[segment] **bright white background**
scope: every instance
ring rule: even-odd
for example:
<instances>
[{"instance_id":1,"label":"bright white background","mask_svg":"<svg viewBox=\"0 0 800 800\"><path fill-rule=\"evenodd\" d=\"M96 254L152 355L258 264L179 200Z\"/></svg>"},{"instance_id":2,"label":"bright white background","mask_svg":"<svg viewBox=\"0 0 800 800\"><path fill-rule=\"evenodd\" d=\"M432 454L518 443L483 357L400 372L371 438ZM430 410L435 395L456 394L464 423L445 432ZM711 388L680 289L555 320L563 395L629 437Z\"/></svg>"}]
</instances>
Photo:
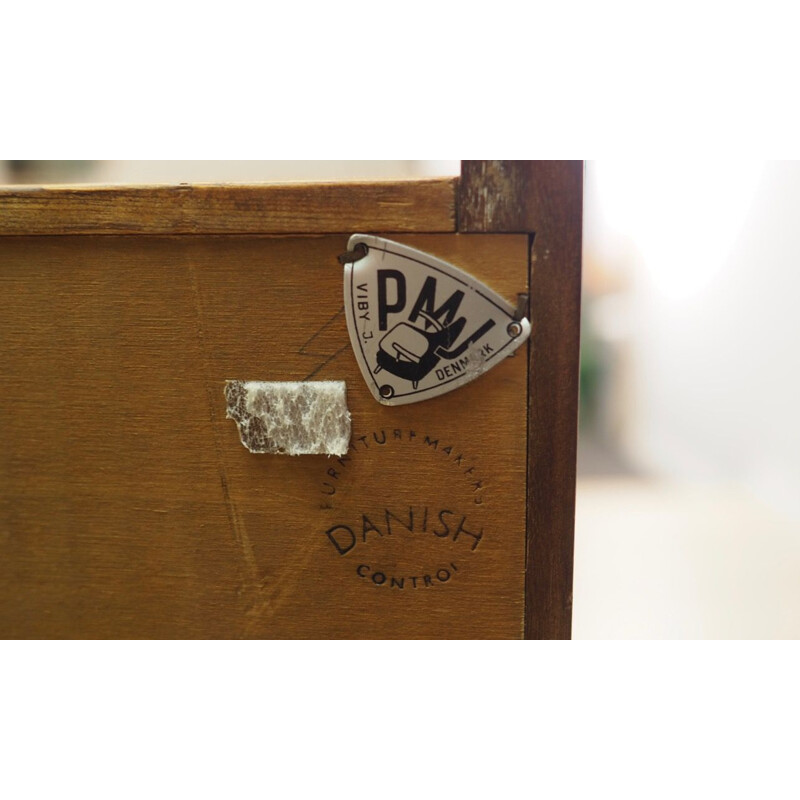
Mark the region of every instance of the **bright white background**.
<instances>
[{"instance_id":1,"label":"bright white background","mask_svg":"<svg viewBox=\"0 0 800 800\"><path fill-rule=\"evenodd\" d=\"M584 341L594 336L604 348L608 373L596 435L627 464L627 470L598 469L579 480L577 505L574 632L576 637L709 638L796 638L800 637L800 328L797 305L800 294L800 246L796 234L800 217L800 163L707 157L678 159L664 155L646 161L623 159L590 161L586 175Z\"/></svg>"}]
</instances>

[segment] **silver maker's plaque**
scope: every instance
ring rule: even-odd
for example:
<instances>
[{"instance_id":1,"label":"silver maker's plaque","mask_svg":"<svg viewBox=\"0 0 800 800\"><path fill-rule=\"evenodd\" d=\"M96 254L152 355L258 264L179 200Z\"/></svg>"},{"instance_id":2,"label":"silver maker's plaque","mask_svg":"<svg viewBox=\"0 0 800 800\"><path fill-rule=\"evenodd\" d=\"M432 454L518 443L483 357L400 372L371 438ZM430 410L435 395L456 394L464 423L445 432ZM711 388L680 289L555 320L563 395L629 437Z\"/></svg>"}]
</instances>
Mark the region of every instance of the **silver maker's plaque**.
<instances>
[{"instance_id":1,"label":"silver maker's plaque","mask_svg":"<svg viewBox=\"0 0 800 800\"><path fill-rule=\"evenodd\" d=\"M359 367L374 398L385 405L401 405L416 402L447 393L475 379L515 351L530 335L530 322L517 316L514 308L503 298L463 270L419 250L374 236L356 234L349 239L348 248L355 258L344 266L344 300L349 334Z\"/></svg>"}]
</instances>

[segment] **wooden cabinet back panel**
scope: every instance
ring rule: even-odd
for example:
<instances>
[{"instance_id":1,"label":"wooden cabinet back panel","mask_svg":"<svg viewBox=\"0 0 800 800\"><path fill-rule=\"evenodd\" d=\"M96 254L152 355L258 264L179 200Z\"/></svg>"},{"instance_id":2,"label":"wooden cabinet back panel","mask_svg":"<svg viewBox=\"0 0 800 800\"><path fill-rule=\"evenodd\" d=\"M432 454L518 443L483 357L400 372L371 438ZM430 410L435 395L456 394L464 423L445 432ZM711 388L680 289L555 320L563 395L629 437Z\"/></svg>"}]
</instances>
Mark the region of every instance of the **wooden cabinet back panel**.
<instances>
[{"instance_id":1,"label":"wooden cabinet back panel","mask_svg":"<svg viewBox=\"0 0 800 800\"><path fill-rule=\"evenodd\" d=\"M3 443L0 470L0 636L11 637L522 637L524 612L527 373L526 349L455 393L409 406L383 408L370 397L351 352L342 309L342 271L335 258L346 247L346 236L100 236L7 237L0 241L0 339L4 353L0 400ZM224 380L345 379L354 432L349 457L252 455L241 445L234 422L225 418ZM527 289L528 237L524 235L386 234L461 266L510 299Z\"/></svg>"}]
</instances>

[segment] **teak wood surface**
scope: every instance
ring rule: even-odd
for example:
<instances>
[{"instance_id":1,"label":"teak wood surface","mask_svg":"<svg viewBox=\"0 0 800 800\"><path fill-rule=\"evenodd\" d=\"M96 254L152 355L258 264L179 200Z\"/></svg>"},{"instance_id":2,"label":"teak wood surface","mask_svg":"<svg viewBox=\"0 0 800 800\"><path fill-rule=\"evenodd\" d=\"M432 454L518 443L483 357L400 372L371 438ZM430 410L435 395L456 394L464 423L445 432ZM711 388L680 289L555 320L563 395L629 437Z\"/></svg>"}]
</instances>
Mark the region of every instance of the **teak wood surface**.
<instances>
[{"instance_id":1,"label":"teak wood surface","mask_svg":"<svg viewBox=\"0 0 800 800\"><path fill-rule=\"evenodd\" d=\"M528 542L526 586L526 635L530 638L570 638L571 632L576 458L577 439L581 270L583 164L577 161L463 162L458 201L459 229L463 231L531 231L530 285L530 309L533 328L529 350Z\"/></svg>"},{"instance_id":2,"label":"teak wood surface","mask_svg":"<svg viewBox=\"0 0 800 800\"><path fill-rule=\"evenodd\" d=\"M154 187L140 186L76 186L68 187L22 186L0 188L0 235L124 234L309 234L369 230L386 230L396 232L446 232L456 230L456 178L439 178L417 181L262 185L258 186L188 185Z\"/></svg>"},{"instance_id":3,"label":"teak wood surface","mask_svg":"<svg viewBox=\"0 0 800 800\"><path fill-rule=\"evenodd\" d=\"M366 218L368 207L342 209L341 231L321 236L303 215L297 234L155 235L161 195L155 194L141 233L116 235L87 212L89 235L58 235L56 222L41 221L36 235L0 235L0 341L2 345L0 500L0 637L508 638L568 636L571 592L570 458L574 493L574 445L569 418L575 408L577 320L572 294L562 298L557 280L543 280L547 260L531 260L531 233L404 233L410 228L448 227L447 214L381 228ZM336 259L353 232L371 232L419 248L464 268L514 303L533 270L531 346L458 391L416 404L385 408L371 398L352 355L342 310L342 270ZM344 379L353 423L352 450L346 457L253 455L241 445L234 422L225 418L224 383L226 379L262 380ZM451 193L440 209L464 212L455 181L425 182L412 206L429 207L432 184ZM3 204L0 192L0 226L7 233L24 227ZM542 228L555 244L559 232L574 234L574 219ZM551 467L530 454L535 441ZM350 529L358 543L342 555ZM180 223L192 228L191 209ZM545 408L531 410L529 396Z\"/></svg>"}]
</instances>

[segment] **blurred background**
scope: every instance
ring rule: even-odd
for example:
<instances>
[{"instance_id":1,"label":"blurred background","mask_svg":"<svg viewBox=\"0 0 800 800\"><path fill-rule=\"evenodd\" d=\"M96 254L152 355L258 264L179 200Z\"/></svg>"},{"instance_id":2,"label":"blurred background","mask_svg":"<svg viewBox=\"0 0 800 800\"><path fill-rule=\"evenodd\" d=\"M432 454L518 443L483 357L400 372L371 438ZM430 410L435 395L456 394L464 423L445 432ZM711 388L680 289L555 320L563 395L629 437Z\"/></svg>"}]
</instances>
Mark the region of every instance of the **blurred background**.
<instances>
[{"instance_id":1,"label":"blurred background","mask_svg":"<svg viewBox=\"0 0 800 800\"><path fill-rule=\"evenodd\" d=\"M648 161L587 161L585 190L581 397L576 530L573 633L576 638L799 638L800 634L800 378L800 325L794 305L800 294L800 162L671 161L656 157ZM458 175L459 161L0 161L0 183L150 183L381 179Z\"/></svg>"}]
</instances>

